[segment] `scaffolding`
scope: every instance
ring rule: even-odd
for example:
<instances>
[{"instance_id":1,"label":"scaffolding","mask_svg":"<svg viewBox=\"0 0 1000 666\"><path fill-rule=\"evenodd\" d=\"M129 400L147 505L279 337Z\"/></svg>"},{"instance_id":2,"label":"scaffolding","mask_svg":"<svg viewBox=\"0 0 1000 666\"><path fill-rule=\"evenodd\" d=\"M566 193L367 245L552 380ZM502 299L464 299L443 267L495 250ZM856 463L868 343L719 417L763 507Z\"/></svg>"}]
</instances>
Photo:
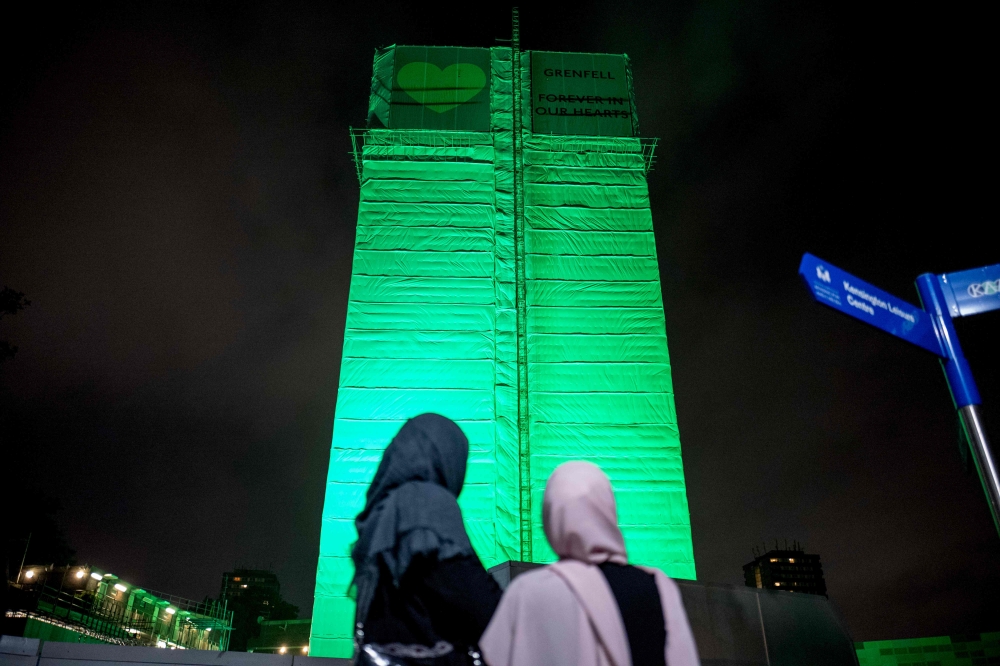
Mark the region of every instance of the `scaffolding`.
<instances>
[{"instance_id":1,"label":"scaffolding","mask_svg":"<svg viewBox=\"0 0 1000 666\"><path fill-rule=\"evenodd\" d=\"M50 582L58 578L58 571L56 575L35 583L9 582L7 618L25 620L25 636L38 631L48 636L54 627L84 637L90 641L122 645L224 651L228 648L233 616L226 603L208 599L202 602L122 584L116 577L103 578L89 589L65 589Z\"/></svg>"}]
</instances>

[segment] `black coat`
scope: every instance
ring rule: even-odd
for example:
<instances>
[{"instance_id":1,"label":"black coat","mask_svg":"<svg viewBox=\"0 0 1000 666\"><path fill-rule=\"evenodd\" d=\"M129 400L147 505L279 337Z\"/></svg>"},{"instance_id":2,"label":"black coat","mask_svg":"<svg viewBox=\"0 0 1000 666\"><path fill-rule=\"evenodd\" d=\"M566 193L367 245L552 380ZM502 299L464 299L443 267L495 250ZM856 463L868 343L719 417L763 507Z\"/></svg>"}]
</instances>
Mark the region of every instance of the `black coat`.
<instances>
[{"instance_id":1,"label":"black coat","mask_svg":"<svg viewBox=\"0 0 1000 666\"><path fill-rule=\"evenodd\" d=\"M366 643L388 644L395 643L431 646L442 640L452 644L455 663L463 663L469 647L477 645L499 602L502 592L495 580L486 572L478 557L473 554L440 561L433 557L419 556L413 560L396 588L386 565L381 564L378 582L364 627Z\"/></svg>"}]
</instances>

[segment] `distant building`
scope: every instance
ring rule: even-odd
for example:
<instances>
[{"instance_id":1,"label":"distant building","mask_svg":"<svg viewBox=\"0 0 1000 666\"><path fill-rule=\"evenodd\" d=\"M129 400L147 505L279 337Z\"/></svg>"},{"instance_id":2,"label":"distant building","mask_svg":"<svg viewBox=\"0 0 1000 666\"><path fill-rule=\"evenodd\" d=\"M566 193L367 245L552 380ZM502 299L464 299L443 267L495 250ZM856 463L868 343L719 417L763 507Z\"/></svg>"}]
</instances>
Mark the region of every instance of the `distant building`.
<instances>
[{"instance_id":1,"label":"distant building","mask_svg":"<svg viewBox=\"0 0 1000 666\"><path fill-rule=\"evenodd\" d=\"M807 554L795 543L791 549L774 549L757 556L754 560L743 567L746 586L760 588L821 595L826 595L827 590L819 555Z\"/></svg>"},{"instance_id":2,"label":"distant building","mask_svg":"<svg viewBox=\"0 0 1000 666\"><path fill-rule=\"evenodd\" d=\"M897 664L910 664L952 666L974 666L1000 663L1000 632L894 640L870 641L854 644L860 666L897 666Z\"/></svg>"},{"instance_id":3,"label":"distant building","mask_svg":"<svg viewBox=\"0 0 1000 666\"><path fill-rule=\"evenodd\" d=\"M86 565L59 566L32 565L22 567L15 579L8 583L5 612L7 629L25 637L60 642L100 643L177 649L226 650L232 625L232 612L222 603L211 600L199 602L141 588L111 573Z\"/></svg>"},{"instance_id":4,"label":"distant building","mask_svg":"<svg viewBox=\"0 0 1000 666\"><path fill-rule=\"evenodd\" d=\"M280 584L275 573L269 570L259 569L238 568L223 574L220 597L234 613L233 630L229 650L234 651L247 651L251 640L261 635L263 623L270 620L292 620L297 618L299 608L282 600L280 593Z\"/></svg>"},{"instance_id":5,"label":"distant building","mask_svg":"<svg viewBox=\"0 0 1000 666\"><path fill-rule=\"evenodd\" d=\"M247 601L256 606L261 606L260 615L266 619L270 618L272 610L280 598L280 584L276 574L269 570L247 569L236 569L223 574L220 598L227 600L232 604L239 601Z\"/></svg>"}]
</instances>

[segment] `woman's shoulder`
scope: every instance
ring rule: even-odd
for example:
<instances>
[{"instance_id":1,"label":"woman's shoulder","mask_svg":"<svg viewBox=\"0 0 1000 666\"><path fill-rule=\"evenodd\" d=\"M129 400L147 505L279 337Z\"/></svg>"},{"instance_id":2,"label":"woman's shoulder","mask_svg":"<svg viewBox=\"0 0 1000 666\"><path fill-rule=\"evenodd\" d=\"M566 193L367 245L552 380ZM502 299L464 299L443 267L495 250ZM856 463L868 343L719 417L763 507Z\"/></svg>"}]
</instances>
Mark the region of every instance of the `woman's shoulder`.
<instances>
[{"instance_id":1,"label":"woman's shoulder","mask_svg":"<svg viewBox=\"0 0 1000 666\"><path fill-rule=\"evenodd\" d=\"M679 589L674 579L668 576L660 569L653 567L638 565L637 568L653 576L658 588L662 590L665 589L670 591L671 595L679 595Z\"/></svg>"},{"instance_id":2,"label":"woman's shoulder","mask_svg":"<svg viewBox=\"0 0 1000 666\"><path fill-rule=\"evenodd\" d=\"M520 587L534 583L543 583L557 577L549 565L537 567L516 576L509 584L510 588Z\"/></svg>"},{"instance_id":3,"label":"woman's shoulder","mask_svg":"<svg viewBox=\"0 0 1000 666\"><path fill-rule=\"evenodd\" d=\"M563 590L572 597L570 589L562 578L549 566L543 566L518 575L507 587L506 594L519 595L529 597L550 595L553 591L559 592Z\"/></svg>"},{"instance_id":4,"label":"woman's shoulder","mask_svg":"<svg viewBox=\"0 0 1000 666\"><path fill-rule=\"evenodd\" d=\"M519 575L506 587L496 614L521 618L543 618L555 615L570 617L574 615L574 609L579 609L578 601L565 580L549 567L542 567Z\"/></svg>"}]
</instances>

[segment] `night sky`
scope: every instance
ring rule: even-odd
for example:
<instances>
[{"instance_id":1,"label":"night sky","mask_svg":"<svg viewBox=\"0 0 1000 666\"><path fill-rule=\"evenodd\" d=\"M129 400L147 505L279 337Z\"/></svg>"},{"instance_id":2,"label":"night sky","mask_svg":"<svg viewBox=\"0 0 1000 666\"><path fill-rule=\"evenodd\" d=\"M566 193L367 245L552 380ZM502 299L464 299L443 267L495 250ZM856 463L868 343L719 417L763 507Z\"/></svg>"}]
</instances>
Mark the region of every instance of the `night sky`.
<instances>
[{"instance_id":1,"label":"night sky","mask_svg":"<svg viewBox=\"0 0 1000 666\"><path fill-rule=\"evenodd\" d=\"M9 509L46 495L61 501L60 521L78 558L143 586L193 598L218 595L221 573L237 563L275 568L287 599L310 613L350 275L359 189L346 128L365 123L373 48L390 43L489 46L509 35L509 9L435 5L433 10L368 2L345 7L291 4L58 10L40 5L4 25L5 89L0 106L0 284L25 292L32 306L0 322L0 336L21 350L0 368L0 421L5 475L24 477L29 492L3 498ZM993 146L992 21L956 4L924 10L838 4L711 1L666 3L577 3L558 9L522 8L522 45L527 49L624 53L632 58L642 134L661 138L656 166L649 179L699 579L739 585L753 545L794 538L822 557L831 597L858 641L1000 629L1000 546L976 474L963 471L956 417L939 364L930 354L814 303L795 272L805 250L914 303L914 277L996 263ZM956 322L983 396L987 430L1000 443L1000 386L997 345L1000 312Z\"/></svg>"}]
</instances>

